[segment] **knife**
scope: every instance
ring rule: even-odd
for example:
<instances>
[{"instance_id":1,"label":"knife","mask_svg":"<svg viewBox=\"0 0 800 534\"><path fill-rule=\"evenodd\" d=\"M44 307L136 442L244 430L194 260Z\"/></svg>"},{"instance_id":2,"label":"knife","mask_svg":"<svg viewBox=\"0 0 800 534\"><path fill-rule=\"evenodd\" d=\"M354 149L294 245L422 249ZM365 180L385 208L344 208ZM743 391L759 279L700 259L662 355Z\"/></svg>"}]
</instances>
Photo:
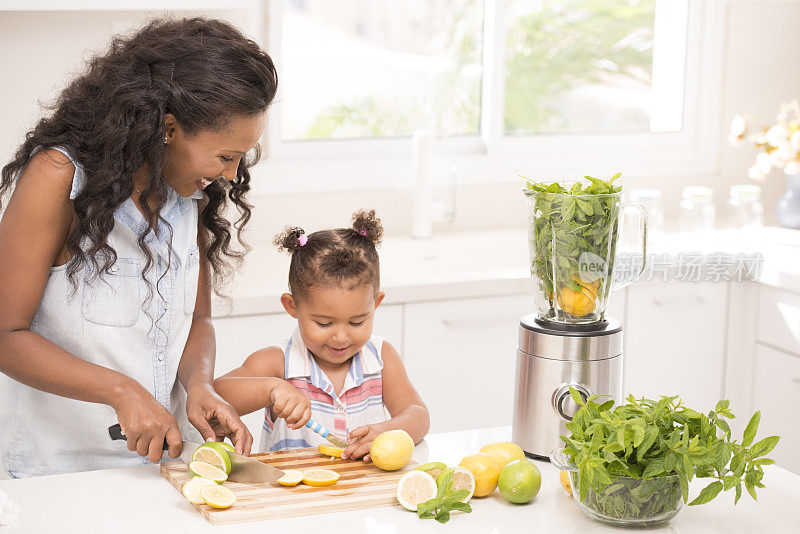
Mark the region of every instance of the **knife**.
<instances>
[{"instance_id":1,"label":"knife","mask_svg":"<svg viewBox=\"0 0 800 534\"><path fill-rule=\"evenodd\" d=\"M232 482L256 484L273 482L282 477L285 473L264 463L230 451L231 469L227 479ZM201 444L183 440L183 448L180 458L188 465L192 461L192 457L195 451ZM109 427L109 434L112 440L128 440L118 423ZM162 450L168 450L169 446L165 439Z\"/></svg>"},{"instance_id":2,"label":"knife","mask_svg":"<svg viewBox=\"0 0 800 534\"><path fill-rule=\"evenodd\" d=\"M313 420L314 419L309 419L305 426L309 428L316 433L317 433L322 437L327 439L331 443L335 445L340 448L345 448L349 445L348 442L332 434L327 428Z\"/></svg>"}]
</instances>

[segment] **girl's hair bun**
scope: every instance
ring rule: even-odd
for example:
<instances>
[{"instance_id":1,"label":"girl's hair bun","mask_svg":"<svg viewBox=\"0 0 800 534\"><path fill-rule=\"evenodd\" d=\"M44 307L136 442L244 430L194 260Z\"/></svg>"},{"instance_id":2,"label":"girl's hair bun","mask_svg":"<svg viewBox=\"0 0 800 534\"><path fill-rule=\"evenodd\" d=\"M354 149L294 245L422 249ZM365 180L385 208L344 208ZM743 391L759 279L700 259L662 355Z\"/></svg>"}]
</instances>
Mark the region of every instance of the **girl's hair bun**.
<instances>
[{"instance_id":1,"label":"girl's hair bun","mask_svg":"<svg viewBox=\"0 0 800 534\"><path fill-rule=\"evenodd\" d=\"M302 228L287 226L282 233L278 234L273 240L273 244L282 250L293 253L301 247L300 236L305 234L305 232Z\"/></svg>"},{"instance_id":2,"label":"girl's hair bun","mask_svg":"<svg viewBox=\"0 0 800 534\"><path fill-rule=\"evenodd\" d=\"M375 246L380 244L384 231L380 220L376 215L375 210L359 210L352 215L352 227L354 231L368 240Z\"/></svg>"}]
</instances>

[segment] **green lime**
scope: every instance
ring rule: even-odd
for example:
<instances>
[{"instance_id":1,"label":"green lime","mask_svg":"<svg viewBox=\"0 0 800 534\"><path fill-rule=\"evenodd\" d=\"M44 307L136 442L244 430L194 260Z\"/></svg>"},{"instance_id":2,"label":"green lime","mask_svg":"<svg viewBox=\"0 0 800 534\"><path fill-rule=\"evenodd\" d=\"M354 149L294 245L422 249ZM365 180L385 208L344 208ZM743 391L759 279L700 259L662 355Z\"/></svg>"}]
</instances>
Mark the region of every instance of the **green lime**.
<instances>
[{"instance_id":1,"label":"green lime","mask_svg":"<svg viewBox=\"0 0 800 534\"><path fill-rule=\"evenodd\" d=\"M225 472L226 474L230 473L232 467L228 450L223 443L217 442L207 442L197 447L192 456L192 462L196 461L206 463L218 468Z\"/></svg>"},{"instance_id":2,"label":"green lime","mask_svg":"<svg viewBox=\"0 0 800 534\"><path fill-rule=\"evenodd\" d=\"M233 453L235 453L235 449L233 445L229 443L225 442L219 442L222 446L230 452Z\"/></svg>"},{"instance_id":3,"label":"green lime","mask_svg":"<svg viewBox=\"0 0 800 534\"><path fill-rule=\"evenodd\" d=\"M443 470L447 468L446 464L442 462L429 462L419 466L414 470L419 470L424 471L431 475L435 480Z\"/></svg>"},{"instance_id":4,"label":"green lime","mask_svg":"<svg viewBox=\"0 0 800 534\"><path fill-rule=\"evenodd\" d=\"M513 503L522 504L530 502L540 491L541 483L541 473L534 463L526 459L518 459L507 464L500 472L498 480L498 487L502 495L509 501Z\"/></svg>"}]
</instances>

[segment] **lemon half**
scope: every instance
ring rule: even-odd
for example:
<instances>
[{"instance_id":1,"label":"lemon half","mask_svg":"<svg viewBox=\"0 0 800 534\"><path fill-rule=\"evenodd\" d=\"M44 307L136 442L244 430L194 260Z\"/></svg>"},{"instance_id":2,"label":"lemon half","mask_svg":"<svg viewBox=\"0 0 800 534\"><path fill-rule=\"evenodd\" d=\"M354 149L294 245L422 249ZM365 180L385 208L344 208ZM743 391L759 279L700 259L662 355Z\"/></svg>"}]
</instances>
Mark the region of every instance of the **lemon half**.
<instances>
[{"instance_id":1,"label":"lemon half","mask_svg":"<svg viewBox=\"0 0 800 534\"><path fill-rule=\"evenodd\" d=\"M431 499L437 495L437 486L436 482L431 475L424 471L413 470L406 473L399 479L396 491L396 495L399 503L408 510L412 511L416 511L418 505Z\"/></svg>"}]
</instances>

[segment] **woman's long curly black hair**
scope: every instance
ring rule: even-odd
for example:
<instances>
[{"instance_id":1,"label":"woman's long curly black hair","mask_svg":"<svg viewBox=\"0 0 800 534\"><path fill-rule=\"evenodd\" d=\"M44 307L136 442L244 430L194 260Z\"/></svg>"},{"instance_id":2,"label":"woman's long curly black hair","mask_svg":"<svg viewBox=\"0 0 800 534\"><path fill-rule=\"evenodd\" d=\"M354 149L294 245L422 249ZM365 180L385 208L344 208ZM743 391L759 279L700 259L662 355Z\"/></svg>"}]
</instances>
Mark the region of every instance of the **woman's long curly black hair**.
<instances>
[{"instance_id":1,"label":"woman's long curly black hair","mask_svg":"<svg viewBox=\"0 0 800 534\"><path fill-rule=\"evenodd\" d=\"M97 271L107 271L117 258L107 239L114 226L114 212L133 193L133 174L144 165L148 170L148 181L139 198L148 228L137 241L147 259L142 276L151 268L153 257L144 240L161 219L160 213L168 194L162 175L166 113L172 113L189 136L204 130L219 131L235 117L250 117L266 111L276 94L277 72L269 55L226 21L196 17L185 19L154 19L130 37L114 37L107 53L91 58L85 73L72 81L49 108L53 114L40 120L28 134L11 161L1 169L0 200L11 188L17 173L27 164L35 147L63 146L85 167L86 184L73 201L76 223L65 240L71 257L66 273L75 288L75 275L90 261ZM251 215L251 206L245 198L251 186L248 168L257 162L261 152L257 146L252 157L243 159L229 187L214 181L204 189L209 201L199 216L207 237L206 255L212 267L214 288L218 292L234 265L240 264L248 248L240 235ZM228 199L236 206L240 217L232 224L224 217ZM237 239L244 251L231 248L231 225L236 229Z\"/></svg>"}]
</instances>

